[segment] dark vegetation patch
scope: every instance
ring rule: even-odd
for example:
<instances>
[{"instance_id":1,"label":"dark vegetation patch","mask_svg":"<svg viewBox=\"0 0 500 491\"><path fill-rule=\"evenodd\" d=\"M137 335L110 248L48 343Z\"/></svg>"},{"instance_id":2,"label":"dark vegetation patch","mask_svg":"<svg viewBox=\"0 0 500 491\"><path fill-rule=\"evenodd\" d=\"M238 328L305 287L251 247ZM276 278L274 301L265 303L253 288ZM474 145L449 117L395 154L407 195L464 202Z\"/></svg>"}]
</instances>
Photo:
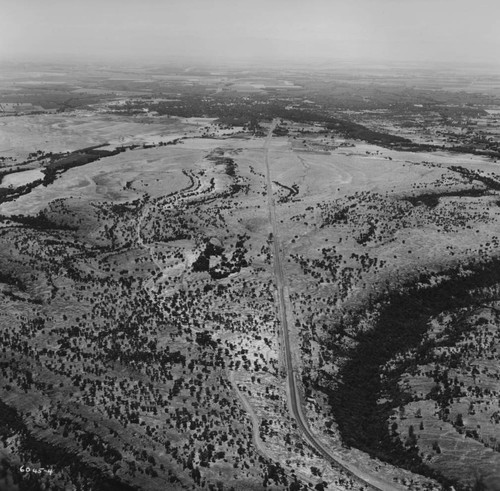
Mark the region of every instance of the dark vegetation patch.
<instances>
[{"instance_id":1,"label":"dark vegetation patch","mask_svg":"<svg viewBox=\"0 0 500 491\"><path fill-rule=\"evenodd\" d=\"M199 96L191 96L183 98L175 103L163 102L147 106L161 114L185 117L202 117L206 116L217 117L221 121L232 121L245 122L248 128L257 128L256 121L269 121L275 118L279 118L300 123L323 123L328 130L332 130L348 138L363 140L375 144L392 148L399 148L407 150L434 150L434 146L417 144L406 138L372 130L361 124L343 119L335 118L322 111L313 111L300 108L288 108L289 102L276 100L271 101L267 100L265 95L257 95L246 101L239 97L227 98L226 104L216 103L212 100ZM288 134L287 128L280 125L275 128L274 134L281 136ZM262 104L255 104L254 101L262 101Z\"/></svg>"},{"instance_id":2,"label":"dark vegetation patch","mask_svg":"<svg viewBox=\"0 0 500 491\"><path fill-rule=\"evenodd\" d=\"M337 120L332 122L328 122L325 126L327 129L337 131L349 138L361 140L382 146L396 146L405 148L413 148L415 144L409 139L398 136L372 130L363 125L345 120Z\"/></svg>"},{"instance_id":3,"label":"dark vegetation patch","mask_svg":"<svg viewBox=\"0 0 500 491\"><path fill-rule=\"evenodd\" d=\"M443 150L443 146L428 144L416 143L407 138L380 131L373 130L359 123L346 119L331 117L332 110L306 107L290 107L288 99L270 98L269 94L261 93L244 98L233 93L224 93L212 98L207 98L205 94L193 94L184 95L174 102L164 101L156 104L146 101L142 105L163 115L170 115L184 117L216 117L220 122L243 125L255 131L257 121L269 121L275 118L306 124L313 123L319 123L325 126L325 133L329 130L334 131L345 137L364 141L388 148L407 151L430 151ZM457 145L445 149L451 152L466 153L496 157L500 157L500 153L493 142L490 148L484 149L486 143L479 145ZM314 98L326 108L342 104L342 99L337 97L332 100L328 100L320 94L315 94ZM396 106L397 100L393 100L389 106L390 110L397 113L406 111L406 106ZM479 113L484 117L484 110L476 108L471 108L461 112L464 117L470 113ZM287 134L287 128L281 125L274 130L274 134L281 136ZM455 109L440 105L440 109L448 114L455 113ZM353 105L347 108L352 109L356 106L355 101L351 101ZM343 93L342 97L349 97ZM366 102L361 104L366 107Z\"/></svg>"},{"instance_id":4,"label":"dark vegetation patch","mask_svg":"<svg viewBox=\"0 0 500 491\"><path fill-rule=\"evenodd\" d=\"M449 169L462 175L467 178L471 181L476 180L482 182L489 188L493 190L500 190L500 181L491 177L483 175L476 171L459 166L450 166Z\"/></svg>"},{"instance_id":5,"label":"dark vegetation patch","mask_svg":"<svg viewBox=\"0 0 500 491\"><path fill-rule=\"evenodd\" d=\"M61 224L53 221L48 218L42 210L37 215L33 216L20 214L8 216L0 215L0 222L9 221L23 225L32 228L46 230L77 230L77 227L73 227L69 225Z\"/></svg>"},{"instance_id":6,"label":"dark vegetation patch","mask_svg":"<svg viewBox=\"0 0 500 491\"><path fill-rule=\"evenodd\" d=\"M477 118L486 116L489 114L483 109L478 107L464 106L457 107L455 106L443 106L434 106L432 109L438 112L444 118L460 118L464 117L471 118Z\"/></svg>"},{"instance_id":7,"label":"dark vegetation patch","mask_svg":"<svg viewBox=\"0 0 500 491\"><path fill-rule=\"evenodd\" d=\"M225 157L223 149L216 148L206 157L208 161L209 160L213 162L217 165L221 165L225 166L225 173L231 177L237 176L235 170L237 166L236 162L230 157Z\"/></svg>"},{"instance_id":8,"label":"dark vegetation patch","mask_svg":"<svg viewBox=\"0 0 500 491\"><path fill-rule=\"evenodd\" d=\"M371 239L375 236L376 228L376 227L375 223L371 222L369 223L368 224L368 229L365 231L360 232L360 233L355 239L358 244L363 245L369 243Z\"/></svg>"},{"instance_id":9,"label":"dark vegetation patch","mask_svg":"<svg viewBox=\"0 0 500 491\"><path fill-rule=\"evenodd\" d=\"M43 170L44 175L43 184L45 186L53 183L57 177L58 173L64 172L72 168L82 166L100 159L102 157L119 154L122 150L117 149L112 152L101 150L97 150L93 147L89 150L80 150L73 152L68 155L56 155L52 157L51 161Z\"/></svg>"},{"instance_id":10,"label":"dark vegetation patch","mask_svg":"<svg viewBox=\"0 0 500 491\"><path fill-rule=\"evenodd\" d=\"M230 274L237 273L243 268L248 266L248 262L245 257L245 256L248 251L244 244L250 237L246 235L238 235L235 247L230 258L222 254L221 257L222 259L219 265L209 269L209 273L212 279L220 279L228 277Z\"/></svg>"},{"instance_id":11,"label":"dark vegetation patch","mask_svg":"<svg viewBox=\"0 0 500 491\"><path fill-rule=\"evenodd\" d=\"M281 188L288 194L284 195L280 195L278 199L278 203L285 203L297 196L299 192L299 187L296 183L289 187L277 181L273 181L274 184L280 188Z\"/></svg>"},{"instance_id":12,"label":"dark vegetation patch","mask_svg":"<svg viewBox=\"0 0 500 491\"><path fill-rule=\"evenodd\" d=\"M129 213L135 213L140 209L141 205L141 199L137 199L131 202L112 204L110 210L114 213L119 215L123 215Z\"/></svg>"},{"instance_id":13,"label":"dark vegetation patch","mask_svg":"<svg viewBox=\"0 0 500 491\"><path fill-rule=\"evenodd\" d=\"M28 194L33 189L43 183L42 178L37 180L15 188L0 188L0 204L6 202L12 201L25 194Z\"/></svg>"},{"instance_id":14,"label":"dark vegetation patch","mask_svg":"<svg viewBox=\"0 0 500 491\"><path fill-rule=\"evenodd\" d=\"M496 158L500 157L500 152L496 146L490 149L485 149L479 148L473 144L467 145L456 145L452 147L445 149L457 153L468 153L478 155L491 157ZM488 143L488 145L496 145L493 143ZM481 142L480 145L484 145Z\"/></svg>"},{"instance_id":15,"label":"dark vegetation patch","mask_svg":"<svg viewBox=\"0 0 500 491\"><path fill-rule=\"evenodd\" d=\"M224 249L222 247L214 245L211 241L207 241L204 251L199 255L197 259L192 265L192 270L196 272L209 271L210 256L219 256L223 253Z\"/></svg>"},{"instance_id":16,"label":"dark vegetation patch","mask_svg":"<svg viewBox=\"0 0 500 491\"><path fill-rule=\"evenodd\" d=\"M207 242L205 249L198 257L192 266L193 271L198 272L204 271L209 273L212 279L220 279L228 277L230 274L239 272L243 268L248 266L248 262L245 256L248 251L244 242L250 238L246 235L239 235L234 249L230 257L224 254L224 249L209 242ZM217 266L210 268L210 256L220 256L221 260Z\"/></svg>"},{"instance_id":17,"label":"dark vegetation patch","mask_svg":"<svg viewBox=\"0 0 500 491\"><path fill-rule=\"evenodd\" d=\"M11 273L0 270L0 283L3 283L8 285L13 286L21 291L26 291L26 285L18 278L11 274Z\"/></svg>"},{"instance_id":18,"label":"dark vegetation patch","mask_svg":"<svg viewBox=\"0 0 500 491\"><path fill-rule=\"evenodd\" d=\"M274 128L273 133L273 135L278 136L287 136L289 133L289 129L284 126L278 125Z\"/></svg>"},{"instance_id":19,"label":"dark vegetation patch","mask_svg":"<svg viewBox=\"0 0 500 491\"><path fill-rule=\"evenodd\" d=\"M50 156L50 161L45 167L41 169L44 175L43 179L39 179L21 186L9 188L4 187L0 187L0 203L11 201L23 195L30 193L32 189L43 184L45 186L52 184L56 179L58 175L74 167L82 166L108 156L118 154L132 147L120 147L115 150L111 151L99 149L102 145L91 147L66 154L44 154L43 157ZM12 172L0 174L0 181L6 175ZM23 169L17 169L13 172L19 172Z\"/></svg>"},{"instance_id":20,"label":"dark vegetation patch","mask_svg":"<svg viewBox=\"0 0 500 491\"><path fill-rule=\"evenodd\" d=\"M410 202L413 206L417 206L422 204L431 208L435 208L439 203L439 199L449 197L479 197L484 196L489 193L482 189L466 189L466 190L432 193L428 193L404 198L405 200Z\"/></svg>"},{"instance_id":21,"label":"dark vegetation patch","mask_svg":"<svg viewBox=\"0 0 500 491\"><path fill-rule=\"evenodd\" d=\"M389 294L373 329L356 335L357 346L348 354L348 360L341 369L340 376L341 382L336 390L332 392L323 388L329 396L343 440L346 444L360 449L376 457L417 473L437 479L448 488L453 484L456 489L465 489L459 484L451 481L425 465L420 458L417 446L405 447L398 437L391 434L388 421L394 409L407 403L409 397L398 388L398 374L389 380L381 378L383 366L398 354L418 346L427 330L429 319L444 311L476 305L491 299L477 297L471 290L481 288L493 287L500 282L500 259L494 259L487 263L478 265L470 264L466 268L473 272L466 280L458 274L456 268L442 273L451 278L435 286L424 288L413 286L403 293L393 292ZM424 348L413 358L401 364L398 371L402 374L425 361L427 355ZM430 276L421 274L420 283L429 284ZM385 398L389 401L378 405L379 398Z\"/></svg>"}]
</instances>

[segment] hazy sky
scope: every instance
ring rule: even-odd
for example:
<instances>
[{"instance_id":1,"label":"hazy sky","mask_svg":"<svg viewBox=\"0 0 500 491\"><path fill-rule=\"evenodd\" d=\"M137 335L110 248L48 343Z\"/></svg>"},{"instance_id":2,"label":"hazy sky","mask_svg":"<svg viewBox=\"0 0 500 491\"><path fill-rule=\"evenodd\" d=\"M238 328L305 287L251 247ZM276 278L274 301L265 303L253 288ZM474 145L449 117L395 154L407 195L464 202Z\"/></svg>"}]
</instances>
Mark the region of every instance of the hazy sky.
<instances>
[{"instance_id":1,"label":"hazy sky","mask_svg":"<svg viewBox=\"0 0 500 491\"><path fill-rule=\"evenodd\" d=\"M249 61L328 59L476 62L490 62L500 64L500 0L0 0L0 59L10 59L61 56L158 62L167 61L173 56L220 61L231 59Z\"/></svg>"}]
</instances>

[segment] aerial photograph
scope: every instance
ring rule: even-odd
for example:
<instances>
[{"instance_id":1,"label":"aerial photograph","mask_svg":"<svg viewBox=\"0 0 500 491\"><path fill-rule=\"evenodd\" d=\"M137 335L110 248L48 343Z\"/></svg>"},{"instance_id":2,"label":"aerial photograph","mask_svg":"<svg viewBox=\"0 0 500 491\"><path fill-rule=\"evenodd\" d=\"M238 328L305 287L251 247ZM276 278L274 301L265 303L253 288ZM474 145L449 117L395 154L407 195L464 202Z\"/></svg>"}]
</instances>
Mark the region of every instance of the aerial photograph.
<instances>
[{"instance_id":1,"label":"aerial photograph","mask_svg":"<svg viewBox=\"0 0 500 491\"><path fill-rule=\"evenodd\" d=\"M0 0L0 491L500 491L500 33L499 0Z\"/></svg>"}]
</instances>

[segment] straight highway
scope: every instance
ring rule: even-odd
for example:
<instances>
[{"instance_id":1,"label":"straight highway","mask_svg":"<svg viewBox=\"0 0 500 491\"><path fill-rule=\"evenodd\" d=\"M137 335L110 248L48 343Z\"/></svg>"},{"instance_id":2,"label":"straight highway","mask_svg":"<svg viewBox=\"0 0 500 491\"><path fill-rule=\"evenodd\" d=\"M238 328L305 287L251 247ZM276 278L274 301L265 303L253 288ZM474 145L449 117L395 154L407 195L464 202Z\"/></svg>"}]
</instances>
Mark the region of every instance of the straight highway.
<instances>
[{"instance_id":1,"label":"straight highway","mask_svg":"<svg viewBox=\"0 0 500 491\"><path fill-rule=\"evenodd\" d=\"M278 122L275 118L271 125L264 144L264 153L266 172L266 181L267 199L269 211L269 218L272 226L274 274L277 293L277 299L281 331L280 336L282 354L287 380L287 396L289 409L304 439L324 458L334 465L346 471L356 480L372 489L382 491L400 491L404 489L377 476L372 475L335 455L325 448L309 428L307 420L302 409L301 392L297 382L298 373L294 365L291 348L289 326L288 321L292 311L284 274L279 232L276 215L276 208L272 190L270 165L269 160L269 150L273 132Z\"/></svg>"}]
</instances>

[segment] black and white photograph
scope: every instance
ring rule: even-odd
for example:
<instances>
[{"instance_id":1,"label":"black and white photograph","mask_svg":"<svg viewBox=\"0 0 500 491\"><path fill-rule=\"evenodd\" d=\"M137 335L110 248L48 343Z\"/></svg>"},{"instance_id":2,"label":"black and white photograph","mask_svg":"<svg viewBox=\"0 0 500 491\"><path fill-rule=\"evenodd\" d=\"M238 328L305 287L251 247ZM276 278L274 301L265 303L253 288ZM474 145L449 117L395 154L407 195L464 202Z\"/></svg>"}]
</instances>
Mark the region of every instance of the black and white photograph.
<instances>
[{"instance_id":1,"label":"black and white photograph","mask_svg":"<svg viewBox=\"0 0 500 491\"><path fill-rule=\"evenodd\" d=\"M485 0L0 0L0 491L500 491L500 1Z\"/></svg>"}]
</instances>

